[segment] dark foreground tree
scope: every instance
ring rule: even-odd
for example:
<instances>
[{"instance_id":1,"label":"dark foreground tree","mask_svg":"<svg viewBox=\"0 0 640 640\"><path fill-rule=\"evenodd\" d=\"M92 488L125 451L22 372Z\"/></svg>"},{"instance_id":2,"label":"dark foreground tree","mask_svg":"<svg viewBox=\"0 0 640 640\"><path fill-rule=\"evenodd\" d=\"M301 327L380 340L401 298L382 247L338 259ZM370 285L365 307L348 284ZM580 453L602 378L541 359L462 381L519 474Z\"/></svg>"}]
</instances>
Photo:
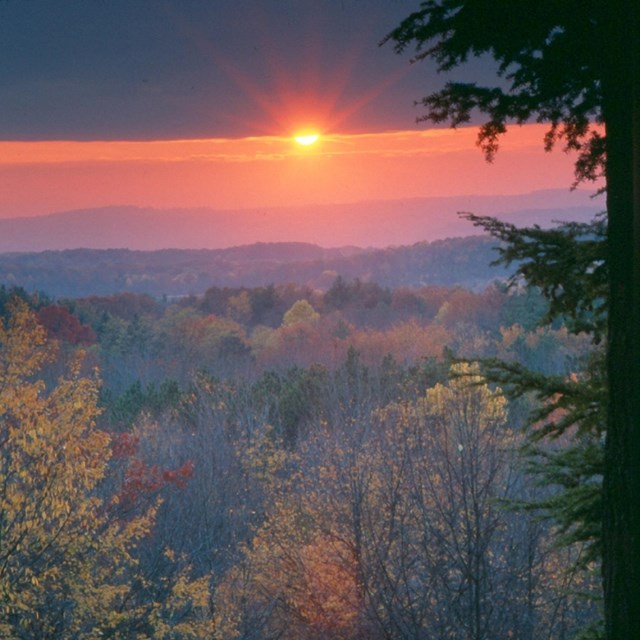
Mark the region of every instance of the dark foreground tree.
<instances>
[{"instance_id":1,"label":"dark foreground tree","mask_svg":"<svg viewBox=\"0 0 640 640\"><path fill-rule=\"evenodd\" d=\"M450 71L476 55L491 55L498 64L499 82L489 88L472 83L451 83L421 100L427 111L424 119L458 125L470 122L476 112L486 113L487 121L481 126L478 142L490 161L498 149L499 136L512 124L520 124L533 120L551 125L543 143L549 151L558 142L577 153L576 182L606 178L608 225L609 314L607 344L607 370L610 398L605 449L603 511L603 573L606 635L611 639L634 638L640 625L640 551L640 463L640 312L640 4L635 0L543 0L536 2L521 0L427 0L388 36L400 51L413 44L417 49L416 60L434 59L440 71Z\"/></svg>"}]
</instances>

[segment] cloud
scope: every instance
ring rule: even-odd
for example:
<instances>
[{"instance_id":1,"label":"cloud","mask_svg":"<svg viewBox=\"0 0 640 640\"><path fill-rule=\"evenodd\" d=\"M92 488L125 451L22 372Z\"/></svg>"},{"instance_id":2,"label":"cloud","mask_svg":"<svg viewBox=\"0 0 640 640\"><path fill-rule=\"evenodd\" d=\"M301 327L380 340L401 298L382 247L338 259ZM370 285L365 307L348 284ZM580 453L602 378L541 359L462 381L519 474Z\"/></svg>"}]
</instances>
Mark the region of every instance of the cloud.
<instances>
[{"instance_id":1,"label":"cloud","mask_svg":"<svg viewBox=\"0 0 640 640\"><path fill-rule=\"evenodd\" d=\"M0 141L0 165L22 165L80 163L119 163L246 162L278 160L311 155L328 157L347 156L402 157L413 156L436 156L473 150L476 145L477 127L468 127L455 130L443 129L417 130L362 134L330 134L323 136L317 144L307 149L302 149L289 137L273 136L179 140L132 141ZM504 149L511 151L541 146L545 128L541 125L528 125L514 129L503 140Z\"/></svg>"}]
</instances>

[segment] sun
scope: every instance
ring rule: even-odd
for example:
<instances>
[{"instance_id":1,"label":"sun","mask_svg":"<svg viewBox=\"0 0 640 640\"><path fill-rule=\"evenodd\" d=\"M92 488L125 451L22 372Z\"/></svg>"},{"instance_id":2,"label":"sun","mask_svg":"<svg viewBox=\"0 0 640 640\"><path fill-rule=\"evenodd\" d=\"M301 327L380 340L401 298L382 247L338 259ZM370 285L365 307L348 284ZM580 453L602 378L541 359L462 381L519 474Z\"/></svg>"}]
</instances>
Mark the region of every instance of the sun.
<instances>
[{"instance_id":1,"label":"sun","mask_svg":"<svg viewBox=\"0 0 640 640\"><path fill-rule=\"evenodd\" d=\"M294 140L299 144L304 146L308 146L312 145L318 141L320 136L316 133L305 133L294 136Z\"/></svg>"}]
</instances>

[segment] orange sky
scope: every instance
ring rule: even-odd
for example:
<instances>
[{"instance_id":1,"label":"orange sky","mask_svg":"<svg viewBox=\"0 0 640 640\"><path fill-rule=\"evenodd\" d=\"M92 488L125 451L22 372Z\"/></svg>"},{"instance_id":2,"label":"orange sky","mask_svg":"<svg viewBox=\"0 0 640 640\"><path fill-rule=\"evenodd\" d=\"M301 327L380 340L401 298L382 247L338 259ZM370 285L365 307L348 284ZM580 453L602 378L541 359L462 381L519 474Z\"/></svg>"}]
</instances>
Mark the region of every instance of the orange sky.
<instances>
[{"instance_id":1,"label":"orange sky","mask_svg":"<svg viewBox=\"0 0 640 640\"><path fill-rule=\"evenodd\" d=\"M327 135L311 147L302 147L287 137L137 142L0 142L0 217L30 216L65 210L121 204L158 207L189 207L240 208L351 202L427 196L514 194L553 188L569 188L573 178L573 157L559 150L546 154L541 147L546 126L530 125L509 130L495 162L488 166L475 144L477 127L348 135Z\"/></svg>"}]
</instances>

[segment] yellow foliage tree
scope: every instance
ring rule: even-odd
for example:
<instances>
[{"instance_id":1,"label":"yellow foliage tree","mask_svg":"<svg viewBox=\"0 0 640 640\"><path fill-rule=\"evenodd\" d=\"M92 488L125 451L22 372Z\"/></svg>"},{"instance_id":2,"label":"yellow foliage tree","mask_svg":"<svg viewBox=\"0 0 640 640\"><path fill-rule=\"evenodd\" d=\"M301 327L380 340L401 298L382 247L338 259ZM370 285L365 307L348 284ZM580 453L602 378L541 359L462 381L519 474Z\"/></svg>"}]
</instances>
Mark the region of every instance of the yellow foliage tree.
<instances>
[{"instance_id":1,"label":"yellow foliage tree","mask_svg":"<svg viewBox=\"0 0 640 640\"><path fill-rule=\"evenodd\" d=\"M305 322L314 322L318 320L320 316L306 299L301 299L296 301L288 311L283 316L282 326L288 327Z\"/></svg>"},{"instance_id":2,"label":"yellow foliage tree","mask_svg":"<svg viewBox=\"0 0 640 640\"><path fill-rule=\"evenodd\" d=\"M80 375L81 356L75 359L66 375L50 390L39 376L44 366L55 358L55 344L47 341L45 332L24 302L13 301L6 320L0 319L0 638L66 639L175 637L166 633L167 622L175 619L175 609L185 612L185 601L196 608L202 604L202 584L184 578L174 584L166 603L149 603L139 596L148 581L137 570L135 547L150 531L155 513L155 506L137 517L121 518L113 516L112 502L99 494L108 471L111 452L109 435L94 425L99 412L97 374L89 378ZM203 634L183 634L179 637L207 637Z\"/></svg>"}]
</instances>

